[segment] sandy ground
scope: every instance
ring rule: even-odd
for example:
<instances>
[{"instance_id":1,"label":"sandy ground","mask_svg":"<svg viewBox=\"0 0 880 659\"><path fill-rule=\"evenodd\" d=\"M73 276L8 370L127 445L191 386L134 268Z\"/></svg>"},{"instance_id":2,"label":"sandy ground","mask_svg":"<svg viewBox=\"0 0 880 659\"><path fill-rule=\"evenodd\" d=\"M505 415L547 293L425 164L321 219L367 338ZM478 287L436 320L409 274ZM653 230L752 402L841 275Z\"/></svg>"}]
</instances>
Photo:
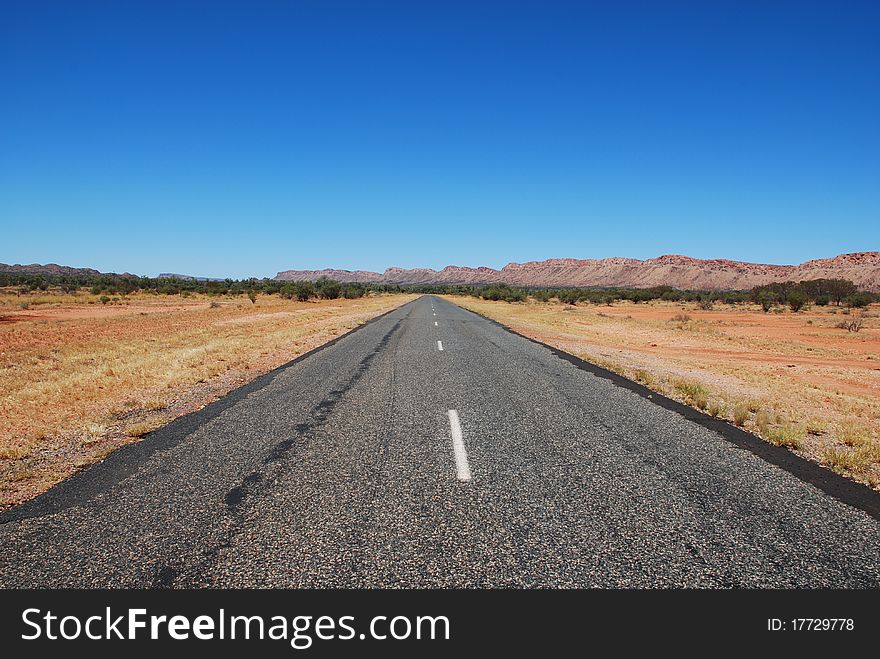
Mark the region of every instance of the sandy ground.
<instances>
[{"instance_id":1,"label":"sandy ground","mask_svg":"<svg viewBox=\"0 0 880 659\"><path fill-rule=\"evenodd\" d=\"M93 295L48 295L36 300L0 293L0 509L36 495L85 466L99 460L117 447L134 441L177 416L199 409L236 387L415 297L400 295L369 296L358 300L296 302L262 295L254 306L246 297L192 298L138 295L102 306ZM30 307L21 309L23 299Z\"/></svg>"},{"instance_id":2,"label":"sandy ground","mask_svg":"<svg viewBox=\"0 0 880 659\"><path fill-rule=\"evenodd\" d=\"M733 421L739 409L740 425L766 438L789 446L792 450L875 487L880 487L880 323L877 308L867 310L863 328L857 333L836 327L859 313L833 307L815 307L795 314L786 309L764 314L759 307L717 305L711 310L700 310L697 305L660 302L646 304L618 303L612 306L581 305L569 306L557 302L512 304L451 296L451 301L495 319L524 334L633 378L663 393Z\"/></svg>"}]
</instances>

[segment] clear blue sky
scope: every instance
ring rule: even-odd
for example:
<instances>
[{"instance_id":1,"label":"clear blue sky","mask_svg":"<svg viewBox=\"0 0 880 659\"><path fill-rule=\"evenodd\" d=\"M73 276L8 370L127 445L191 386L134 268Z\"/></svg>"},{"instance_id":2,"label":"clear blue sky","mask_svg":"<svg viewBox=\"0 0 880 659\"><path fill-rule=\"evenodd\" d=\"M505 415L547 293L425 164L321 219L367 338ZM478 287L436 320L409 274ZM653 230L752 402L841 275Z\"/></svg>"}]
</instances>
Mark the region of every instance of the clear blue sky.
<instances>
[{"instance_id":1,"label":"clear blue sky","mask_svg":"<svg viewBox=\"0 0 880 659\"><path fill-rule=\"evenodd\" d=\"M788 264L849 251L880 250L880 2L555 2L359 1L45 2L0 3L0 262L54 262L154 275L165 270L209 276L273 276L279 269L333 267L381 270L389 266L490 265L555 257L652 257L666 252Z\"/></svg>"}]
</instances>

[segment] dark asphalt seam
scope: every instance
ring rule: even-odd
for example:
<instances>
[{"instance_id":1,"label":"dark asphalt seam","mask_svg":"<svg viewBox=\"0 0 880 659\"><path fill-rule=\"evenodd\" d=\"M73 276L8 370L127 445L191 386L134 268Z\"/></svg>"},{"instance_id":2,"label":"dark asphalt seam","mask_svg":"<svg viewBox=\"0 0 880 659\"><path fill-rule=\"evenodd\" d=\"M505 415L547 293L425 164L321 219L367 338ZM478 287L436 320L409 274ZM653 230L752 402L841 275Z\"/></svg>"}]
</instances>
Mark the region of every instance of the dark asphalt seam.
<instances>
[{"instance_id":1,"label":"dark asphalt seam","mask_svg":"<svg viewBox=\"0 0 880 659\"><path fill-rule=\"evenodd\" d=\"M401 317L359 363L350 377L343 385L331 391L326 398L313 408L310 421L295 425L295 435L276 444L263 462L263 469L254 471L242 480L241 484L230 489L224 499L227 509L228 521L221 538L208 547L197 564L186 567L185 578L190 579L198 577L206 567L215 561L223 550L230 547L244 520L243 508L247 501L267 494L277 483L285 461L294 445L305 446L308 441L314 438L315 432L326 423L339 402L357 383L363 376L376 356L383 352L401 325ZM151 588L171 588L182 573L180 569L167 565L159 566Z\"/></svg>"},{"instance_id":2,"label":"dark asphalt seam","mask_svg":"<svg viewBox=\"0 0 880 659\"><path fill-rule=\"evenodd\" d=\"M382 338L373 350L362 359L349 379L341 386L331 391L326 398L313 408L310 421L296 425L294 436L277 443L263 463L264 468L282 460L296 443L302 444L319 428L324 425L343 396L354 387L363 376L373 359L386 348L392 336L400 328L401 320L398 320L394 325ZM241 484L229 490L225 498L228 508L235 513L247 496L265 488L267 480L264 473L258 470L253 472L244 479Z\"/></svg>"},{"instance_id":3,"label":"dark asphalt seam","mask_svg":"<svg viewBox=\"0 0 880 659\"><path fill-rule=\"evenodd\" d=\"M251 394L268 386L281 372L348 337L358 331L411 304L416 300L389 310L373 318L324 344L313 349L235 389L201 409L178 418L147 435L139 442L120 447L103 460L80 471L36 497L0 513L0 524L56 513L71 507L86 504L100 494L131 475L156 452L173 448L203 425Z\"/></svg>"},{"instance_id":4,"label":"dark asphalt seam","mask_svg":"<svg viewBox=\"0 0 880 659\"><path fill-rule=\"evenodd\" d=\"M801 480L814 486L841 502L865 512L876 520L880 521L880 494L867 486L846 478L783 447L774 445L723 420L711 416L665 396L625 377L540 341L524 335L493 319L459 306L462 310L484 319L509 332L547 349L557 357L597 377L603 378L648 400L712 431L739 448L746 450L793 475Z\"/></svg>"}]
</instances>

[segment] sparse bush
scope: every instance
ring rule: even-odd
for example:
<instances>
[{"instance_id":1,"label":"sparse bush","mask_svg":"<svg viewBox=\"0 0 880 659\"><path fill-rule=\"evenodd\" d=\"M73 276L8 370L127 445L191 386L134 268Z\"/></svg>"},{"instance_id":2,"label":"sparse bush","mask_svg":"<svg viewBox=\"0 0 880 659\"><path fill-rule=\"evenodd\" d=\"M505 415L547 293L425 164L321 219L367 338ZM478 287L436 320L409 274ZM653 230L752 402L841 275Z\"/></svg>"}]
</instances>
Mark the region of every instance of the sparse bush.
<instances>
[{"instance_id":1,"label":"sparse bush","mask_svg":"<svg viewBox=\"0 0 880 659\"><path fill-rule=\"evenodd\" d=\"M871 303L872 299L869 294L861 292L855 292L847 297L845 301L848 307L853 308L863 308L867 306Z\"/></svg>"},{"instance_id":2,"label":"sparse bush","mask_svg":"<svg viewBox=\"0 0 880 659\"><path fill-rule=\"evenodd\" d=\"M818 306L826 306L830 303L830 298L826 295L818 295L815 300L815 304Z\"/></svg>"},{"instance_id":3,"label":"sparse bush","mask_svg":"<svg viewBox=\"0 0 880 659\"><path fill-rule=\"evenodd\" d=\"M787 298L787 302L791 310L796 313L801 310L808 300L806 295L802 290L795 289L788 294Z\"/></svg>"},{"instance_id":4,"label":"sparse bush","mask_svg":"<svg viewBox=\"0 0 880 659\"><path fill-rule=\"evenodd\" d=\"M19 304L20 309L24 310L28 310L30 308L30 304L27 302L23 302Z\"/></svg>"},{"instance_id":5,"label":"sparse bush","mask_svg":"<svg viewBox=\"0 0 880 659\"><path fill-rule=\"evenodd\" d=\"M727 407L723 402L719 401L712 401L708 407L708 413L712 416L718 418L725 418L727 415Z\"/></svg>"},{"instance_id":6,"label":"sparse bush","mask_svg":"<svg viewBox=\"0 0 880 659\"><path fill-rule=\"evenodd\" d=\"M634 380L648 387L652 387L655 383L653 376L647 371L643 369L636 369L633 374Z\"/></svg>"},{"instance_id":7,"label":"sparse bush","mask_svg":"<svg viewBox=\"0 0 880 659\"><path fill-rule=\"evenodd\" d=\"M293 292L298 301L305 302L316 295L315 289L311 281L298 281L293 286Z\"/></svg>"},{"instance_id":8,"label":"sparse bush","mask_svg":"<svg viewBox=\"0 0 880 659\"><path fill-rule=\"evenodd\" d=\"M820 456L822 461L829 466L836 472L841 473L856 471L863 467L866 462L864 453L861 454L855 450L841 447L829 446L822 450Z\"/></svg>"},{"instance_id":9,"label":"sparse bush","mask_svg":"<svg viewBox=\"0 0 880 659\"><path fill-rule=\"evenodd\" d=\"M677 379L673 384L675 389L684 399L688 403L704 411L708 404L708 391L701 383L694 381L682 379Z\"/></svg>"},{"instance_id":10,"label":"sparse bush","mask_svg":"<svg viewBox=\"0 0 880 659\"><path fill-rule=\"evenodd\" d=\"M247 295L248 299L253 303L251 304L255 304L257 299L257 295L256 291L252 290L248 290Z\"/></svg>"},{"instance_id":11,"label":"sparse bush","mask_svg":"<svg viewBox=\"0 0 880 659\"><path fill-rule=\"evenodd\" d=\"M219 302L213 301L212 300L209 304L209 308L218 308L221 306Z\"/></svg>"},{"instance_id":12,"label":"sparse bush","mask_svg":"<svg viewBox=\"0 0 880 659\"><path fill-rule=\"evenodd\" d=\"M859 332L862 328L864 324L864 316L861 314L854 316L851 320L839 322L834 326L839 329L845 329L851 332Z\"/></svg>"},{"instance_id":13,"label":"sparse bush","mask_svg":"<svg viewBox=\"0 0 880 659\"><path fill-rule=\"evenodd\" d=\"M761 435L766 436L768 435L771 421L769 413L764 410L757 411L755 418L755 425Z\"/></svg>"},{"instance_id":14,"label":"sparse bush","mask_svg":"<svg viewBox=\"0 0 880 659\"><path fill-rule=\"evenodd\" d=\"M711 296L707 295L701 297L698 303L699 308L702 310L713 310L714 306Z\"/></svg>"},{"instance_id":15,"label":"sparse bush","mask_svg":"<svg viewBox=\"0 0 880 659\"><path fill-rule=\"evenodd\" d=\"M757 300L760 305L765 313L769 312L777 302L776 295L766 290L759 292Z\"/></svg>"},{"instance_id":16,"label":"sparse bush","mask_svg":"<svg viewBox=\"0 0 880 659\"><path fill-rule=\"evenodd\" d=\"M139 438L144 436L156 429L160 424L156 422L140 422L126 428L125 432L130 436Z\"/></svg>"},{"instance_id":17,"label":"sparse bush","mask_svg":"<svg viewBox=\"0 0 880 659\"><path fill-rule=\"evenodd\" d=\"M99 299L100 303L104 305L108 304L111 300L111 298L105 295L102 295Z\"/></svg>"},{"instance_id":18,"label":"sparse bush","mask_svg":"<svg viewBox=\"0 0 880 659\"><path fill-rule=\"evenodd\" d=\"M872 436L869 429L854 422L846 420L840 424L836 433L838 439L848 446L853 447L859 447L869 445L872 441Z\"/></svg>"},{"instance_id":19,"label":"sparse bush","mask_svg":"<svg viewBox=\"0 0 880 659\"><path fill-rule=\"evenodd\" d=\"M686 314L679 314L681 313L675 315L670 318L670 322L686 323L691 321L692 317Z\"/></svg>"},{"instance_id":20,"label":"sparse bush","mask_svg":"<svg viewBox=\"0 0 880 659\"><path fill-rule=\"evenodd\" d=\"M342 285L337 281L329 278L325 276L321 276L315 283L315 288L319 297L326 299L335 299L339 298L342 292Z\"/></svg>"},{"instance_id":21,"label":"sparse bush","mask_svg":"<svg viewBox=\"0 0 880 659\"><path fill-rule=\"evenodd\" d=\"M784 424L770 427L767 432L766 437L773 443L779 446L784 446L790 448L801 448L805 434L802 427L792 425Z\"/></svg>"},{"instance_id":22,"label":"sparse bush","mask_svg":"<svg viewBox=\"0 0 880 659\"><path fill-rule=\"evenodd\" d=\"M744 404L740 403L735 406L733 412L733 417L734 423L738 426L742 427L745 423L749 416L749 412L748 407Z\"/></svg>"},{"instance_id":23,"label":"sparse bush","mask_svg":"<svg viewBox=\"0 0 880 659\"><path fill-rule=\"evenodd\" d=\"M810 435L819 436L825 434L827 431L828 423L824 419L816 418L811 418L806 421L805 431Z\"/></svg>"}]
</instances>

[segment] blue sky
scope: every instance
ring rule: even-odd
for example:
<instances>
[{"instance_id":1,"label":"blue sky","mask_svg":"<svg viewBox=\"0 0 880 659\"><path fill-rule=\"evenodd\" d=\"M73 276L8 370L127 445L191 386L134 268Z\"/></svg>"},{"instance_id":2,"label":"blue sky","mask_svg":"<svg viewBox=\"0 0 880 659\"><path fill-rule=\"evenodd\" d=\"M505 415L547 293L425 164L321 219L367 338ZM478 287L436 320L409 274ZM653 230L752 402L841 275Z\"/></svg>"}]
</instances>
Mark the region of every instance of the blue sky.
<instances>
[{"instance_id":1,"label":"blue sky","mask_svg":"<svg viewBox=\"0 0 880 659\"><path fill-rule=\"evenodd\" d=\"M652 257L666 252L784 264L880 246L880 2L432 2L249 1L245 2L33 2L0 2L0 262L50 262L151 275L167 270L209 276L272 276L280 269L475 266L549 258Z\"/></svg>"}]
</instances>

